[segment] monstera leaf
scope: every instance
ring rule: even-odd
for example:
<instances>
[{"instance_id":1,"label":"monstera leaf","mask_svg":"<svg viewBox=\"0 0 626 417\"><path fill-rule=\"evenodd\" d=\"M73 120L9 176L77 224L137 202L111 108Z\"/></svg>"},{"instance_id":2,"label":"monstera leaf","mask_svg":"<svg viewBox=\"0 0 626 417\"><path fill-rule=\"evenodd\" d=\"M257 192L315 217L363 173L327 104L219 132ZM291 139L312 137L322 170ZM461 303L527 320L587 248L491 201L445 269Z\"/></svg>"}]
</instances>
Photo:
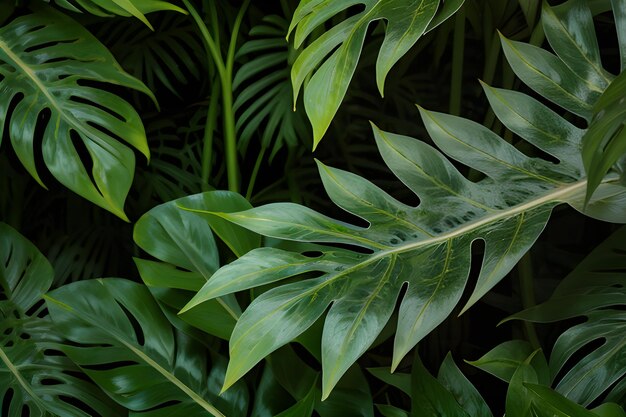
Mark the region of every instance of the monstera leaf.
<instances>
[{"instance_id":1,"label":"monstera leaf","mask_svg":"<svg viewBox=\"0 0 626 417\"><path fill-rule=\"evenodd\" d=\"M110 278L76 282L53 291L46 296L46 302L53 320L67 340L59 347L92 379L116 401L137 416L205 416L246 415L247 401L247 392L244 387L238 387L225 396L217 397L219 386L215 383L222 378L224 367L210 363L210 352L198 342L183 333L175 331L145 286L123 279Z\"/></svg>"},{"instance_id":2,"label":"monstera leaf","mask_svg":"<svg viewBox=\"0 0 626 417\"><path fill-rule=\"evenodd\" d=\"M386 76L395 63L409 50L422 35L436 27L457 11L464 0L447 0L443 2L439 0L355 0L302 0L296 10L289 28L289 34L295 29L295 47L300 48L305 40L318 27L339 13L355 5L361 5L365 8L358 14L351 16L324 33L304 48L292 67L292 81L295 101L305 80L313 74L305 87L304 100L305 109L313 127L314 139L314 148L320 142L344 97L357 65L369 25L375 21L383 20L387 22L385 35L376 64L376 77L378 87L382 95Z\"/></svg>"},{"instance_id":3,"label":"monstera leaf","mask_svg":"<svg viewBox=\"0 0 626 417\"><path fill-rule=\"evenodd\" d=\"M576 269L564 279L547 302L516 314L508 319L519 319L537 322L552 322L585 315L588 320L567 330L557 339L550 357L550 367L553 378L567 370L556 386L557 391L574 401L588 405L609 388L619 383L626 374L626 315L623 310L626 301L626 228L622 227L586 257ZM569 369L564 366L574 355L589 344L600 340L604 341L590 351L585 350L586 354Z\"/></svg>"},{"instance_id":4,"label":"monstera leaf","mask_svg":"<svg viewBox=\"0 0 626 417\"><path fill-rule=\"evenodd\" d=\"M124 72L107 49L96 40L87 30L65 15L51 8L41 6L35 12L18 17L0 29L0 87L3 93L0 99L0 120L6 127L15 152L26 169L42 185L35 162L35 143L42 139L42 153L44 162L52 175L71 190L122 218L126 219L123 209L124 201L132 182L135 160L134 151L119 140L129 143L148 158L149 154L143 126L139 117L130 104L100 86L104 83L136 89L150 95L150 91L138 80Z\"/></svg>"},{"instance_id":5,"label":"monstera leaf","mask_svg":"<svg viewBox=\"0 0 626 417\"><path fill-rule=\"evenodd\" d=\"M0 407L3 417L50 416L86 417L91 416L111 417L123 415L97 387L77 376L81 372L69 359L52 350L59 337L43 310L41 297L49 288L53 279L53 270L47 260L32 244L7 225L0 223ZM84 410L92 410L91 414Z\"/></svg>"},{"instance_id":6,"label":"monstera leaf","mask_svg":"<svg viewBox=\"0 0 626 417\"><path fill-rule=\"evenodd\" d=\"M587 183L579 150L583 132L546 106L524 94L484 86L490 102L503 124L535 147L559 160L558 164L524 154L480 124L452 116L420 109L425 126L435 144L449 157L485 175L479 182L468 181L442 153L423 142L373 128L380 153L392 172L421 199L417 208L401 203L362 177L318 163L325 189L336 205L369 223L369 227L361 227L333 219L299 205L287 203L270 204L238 213L212 213L265 236L296 241L334 243L338 248L316 255L265 248L254 250L216 272L183 311L216 297L312 272L315 276L275 287L256 298L239 319L230 340L230 361L223 388L232 384L268 354L301 334L326 312L322 341L323 396L327 396L340 377L372 344L392 314L399 295L403 292L394 344L392 370L419 341L447 317L458 302L468 281L473 241L482 240L485 246L480 273L464 311L498 283L536 241L556 204L567 203L582 210ZM583 95L588 84L549 52L503 39L503 44L517 74L531 74L530 85L542 92L568 110L580 109L587 103L563 90L568 87ZM623 208L626 190L615 173L608 173L587 207L587 214L598 218L626 222ZM552 39L552 47L558 51L561 44Z\"/></svg>"},{"instance_id":7,"label":"monstera leaf","mask_svg":"<svg viewBox=\"0 0 626 417\"><path fill-rule=\"evenodd\" d=\"M152 29L150 24L144 14L160 10L176 11L186 13L183 9L169 2L160 0L54 0L56 3L65 8L76 12L80 12L81 8L90 13L95 15L102 16L118 15L125 16L134 16Z\"/></svg>"},{"instance_id":8,"label":"monstera leaf","mask_svg":"<svg viewBox=\"0 0 626 417\"><path fill-rule=\"evenodd\" d=\"M260 236L227 222L215 216L205 216L179 209L179 204L203 211L218 207L222 210L240 211L252 207L240 194L224 191L213 191L182 198L157 206L144 215L137 221L134 231L134 240L140 247L159 261L138 258L134 259L144 283L156 291L155 295L162 304L169 306L174 314L183 307L219 267L218 251L212 231L212 227L238 257L260 245ZM208 333L228 340L241 311L233 294L203 304L201 308L179 315L181 319Z\"/></svg>"}]
</instances>

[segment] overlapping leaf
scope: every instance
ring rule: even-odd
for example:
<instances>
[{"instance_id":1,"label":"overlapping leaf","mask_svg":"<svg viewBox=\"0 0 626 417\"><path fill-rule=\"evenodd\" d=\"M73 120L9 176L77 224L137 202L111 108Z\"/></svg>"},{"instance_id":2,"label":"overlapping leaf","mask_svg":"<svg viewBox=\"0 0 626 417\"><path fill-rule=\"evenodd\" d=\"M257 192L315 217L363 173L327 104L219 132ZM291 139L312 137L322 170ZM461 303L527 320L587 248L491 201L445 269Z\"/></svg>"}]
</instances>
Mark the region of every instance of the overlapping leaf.
<instances>
[{"instance_id":1,"label":"overlapping leaf","mask_svg":"<svg viewBox=\"0 0 626 417\"><path fill-rule=\"evenodd\" d=\"M272 351L294 339L326 313L322 342L323 396L327 396L346 369L371 345L393 312L399 293L407 287L400 305L392 368L426 335L450 314L467 285L473 241L481 239L486 244L477 283L464 309L468 308L502 279L540 235L555 205L565 202L582 209L586 185L579 149L583 132L536 100L520 93L485 87L494 110L504 125L532 145L560 160L556 163L527 156L483 126L464 119L421 109L422 118L433 141L448 157L485 174L485 178L477 183L467 180L442 153L421 141L373 129L379 151L392 172L421 199L418 207L406 206L360 176L319 164L320 175L333 202L346 211L369 222L367 229L336 220L299 205L284 203L272 204L237 213L220 213L221 217L264 235L281 239L339 244L343 248L325 252L319 257L269 248L255 250L217 271L184 310L188 310L212 298L315 271L318 277L301 280L274 288L255 299L238 321L230 340L231 359L224 386L228 387ZM534 88L574 113L582 113L597 95L584 93L588 81L570 70L562 60L540 49L504 40L503 45L515 71ZM615 174L608 174L587 211L593 217L626 222L623 201L626 191ZM553 39L553 49L558 50L561 45ZM572 96L567 87L583 96Z\"/></svg>"},{"instance_id":2,"label":"overlapping leaf","mask_svg":"<svg viewBox=\"0 0 626 417\"><path fill-rule=\"evenodd\" d=\"M18 17L0 29L0 91L0 122L8 129L10 140L19 159L32 176L42 184L36 165L35 146L41 139L43 160L53 176L71 190L122 218L126 218L123 209L124 201L132 182L135 160L133 150L120 141L126 142L148 157L149 153L143 126L138 115L131 105L116 95L99 86L94 86L91 82L103 83L136 89L150 95L150 91L138 80L124 72L106 48L85 29L67 16L51 8L41 6L35 12Z\"/></svg>"},{"instance_id":3,"label":"overlapping leaf","mask_svg":"<svg viewBox=\"0 0 626 417\"><path fill-rule=\"evenodd\" d=\"M155 294L160 302L177 312L190 300L194 293L202 287L219 266L218 251L211 227L238 257L260 245L260 236L213 216L208 216L180 210L178 205L184 205L191 208L204 211L219 207L223 211L240 211L252 206L240 195L225 191L213 191L182 198L157 206L144 215L137 221L134 231L134 240L143 250L160 261L135 258L135 262L145 284L156 290ZM208 333L224 339L228 339L241 312L239 305L232 294L203 304L202 308L180 315L180 318Z\"/></svg>"},{"instance_id":4,"label":"overlapping leaf","mask_svg":"<svg viewBox=\"0 0 626 417\"><path fill-rule=\"evenodd\" d=\"M96 417L111 417L124 415L96 386L77 376L80 371L69 359L52 350L59 337L43 310L41 298L53 282L53 270L47 260L32 244L7 225L0 223L0 409L5 417L41 416ZM93 413L87 413L86 409L91 409Z\"/></svg>"},{"instance_id":5,"label":"overlapping leaf","mask_svg":"<svg viewBox=\"0 0 626 417\"><path fill-rule=\"evenodd\" d=\"M120 22L116 20L104 26L98 35L102 42L110 46L111 51L119 61L121 65L133 75L144 81L151 90L156 92L159 82L174 94L180 97L181 87L201 78L204 46L200 37L196 30L192 20L181 14L169 13L162 13L154 21L156 29L152 31L144 25L136 21L128 21Z\"/></svg>"},{"instance_id":6,"label":"overlapping leaf","mask_svg":"<svg viewBox=\"0 0 626 417\"><path fill-rule=\"evenodd\" d=\"M539 322L551 322L579 316L587 316L587 321L570 328L559 337L552 351L550 359L550 367L553 378L565 369L565 373L556 386L557 391L577 402L587 405L593 401L609 388L619 383L626 374L626 316L622 307L626 305L626 236L626 228L622 228L600 245L569 275L564 279L547 302L516 314L510 318ZM569 359L579 351L591 343L599 340L603 341L598 347L588 352L570 368L564 367Z\"/></svg>"},{"instance_id":7,"label":"overlapping leaf","mask_svg":"<svg viewBox=\"0 0 626 417\"><path fill-rule=\"evenodd\" d=\"M100 16L120 15L123 16L134 16L152 29L152 27L145 16L146 13L163 10L176 11L184 13L184 10L168 1L160 0L54 0L54 2L67 9L78 12L82 9L92 14Z\"/></svg>"},{"instance_id":8,"label":"overlapping leaf","mask_svg":"<svg viewBox=\"0 0 626 417\"><path fill-rule=\"evenodd\" d=\"M224 417L228 407L231 411L227 415L246 415L247 393L244 386L226 395L218 398L216 381L220 380L224 371L223 367L211 365L209 352L200 344L183 333L175 331L145 286L123 279L110 278L75 282L53 291L46 296L46 302L55 325L61 330L66 342L59 346L90 377L116 401L137 416L207 416Z\"/></svg>"},{"instance_id":9,"label":"overlapping leaf","mask_svg":"<svg viewBox=\"0 0 626 417\"><path fill-rule=\"evenodd\" d=\"M304 98L305 109L313 127L315 147L321 140L344 97L357 65L369 25L373 22L383 20L387 21L385 37L379 53L376 65L376 77L378 87L382 95L386 76L395 63L407 52L423 34L434 28L451 16L463 4L463 0L447 0L443 3L439 0L393 0L389 1L375 0L303 0L295 11L289 30L289 34L295 29L295 47L300 48L304 41L322 24L333 17L353 6L362 5L364 10L351 16L324 33L305 47L295 62L292 69L292 81L295 101L305 80L313 74L305 87Z\"/></svg>"}]
</instances>

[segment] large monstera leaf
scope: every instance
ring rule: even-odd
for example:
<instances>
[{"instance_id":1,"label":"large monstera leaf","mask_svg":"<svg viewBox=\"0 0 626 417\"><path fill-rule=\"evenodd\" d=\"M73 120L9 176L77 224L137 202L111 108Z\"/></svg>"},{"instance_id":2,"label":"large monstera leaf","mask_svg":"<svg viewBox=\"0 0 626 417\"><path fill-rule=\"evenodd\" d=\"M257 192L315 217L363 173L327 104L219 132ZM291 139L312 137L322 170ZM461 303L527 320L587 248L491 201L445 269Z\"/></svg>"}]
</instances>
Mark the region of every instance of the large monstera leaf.
<instances>
[{"instance_id":1,"label":"large monstera leaf","mask_svg":"<svg viewBox=\"0 0 626 417\"><path fill-rule=\"evenodd\" d=\"M435 144L450 158L485 175L478 183L467 180L441 152L419 140L373 129L380 153L392 172L421 199L417 208L401 203L362 177L318 164L325 189L336 205L369 223L369 227L360 227L333 219L299 205L287 203L270 204L238 213L219 213L221 217L266 236L289 240L340 244L335 250L323 251L320 256L268 248L256 249L217 271L184 310L216 297L312 272L316 276L277 286L256 298L240 317L229 342L231 359L224 384L227 388L269 353L300 335L327 311L322 338L323 396L327 396L342 374L372 344L392 314L400 293L406 288L400 305L392 364L392 370L419 341L447 317L459 301L467 283L473 242L483 240L484 254L479 276L464 311L496 285L531 247L547 223L552 209L562 202L583 210L586 182L579 146L584 132L541 103L525 94L484 86L490 103L503 124L530 144L557 159L558 163L526 155L482 125L454 116L420 110L425 126ZM572 72L559 58L536 47L502 40L515 72L536 90L574 114L602 91L585 93L589 86L582 71ZM586 212L595 218L626 223L624 208L626 188L619 183L619 174L612 172L603 179ZM555 51L570 47L571 40L587 41L566 31L549 39ZM570 92L586 95L584 101ZM579 8L571 12L580 18ZM613 75L602 73L610 81Z\"/></svg>"},{"instance_id":2,"label":"large monstera leaf","mask_svg":"<svg viewBox=\"0 0 626 417\"><path fill-rule=\"evenodd\" d=\"M219 387L216 382L224 375L224 364L219 362L219 356L215 355L216 361L211 361L212 355L202 344L174 328L167 319L145 286L123 279L109 278L77 282L62 287L46 295L46 302L53 320L66 339L59 347L92 379L116 401L137 416L153 417L160 416L205 416L246 415L247 393L245 387L237 387L225 396L218 397Z\"/></svg>"},{"instance_id":3,"label":"large monstera leaf","mask_svg":"<svg viewBox=\"0 0 626 417\"><path fill-rule=\"evenodd\" d=\"M560 284L547 302L513 315L509 319L520 319L543 323L556 321L584 315L588 320L570 328L560 335L555 344L550 357L550 368L553 378L566 371L556 386L557 391L574 401L587 405L597 399L600 395L611 387L616 387L615 392L620 392L619 384L626 374L626 315L623 309L626 303L626 227L622 227L584 259ZM565 367L574 354L595 341L604 341L594 349L588 352L570 368Z\"/></svg>"},{"instance_id":4,"label":"large monstera leaf","mask_svg":"<svg viewBox=\"0 0 626 417\"><path fill-rule=\"evenodd\" d=\"M123 204L133 179L135 160L133 150L122 142L126 142L148 157L149 153L144 129L139 116L129 103L102 87L103 83L136 89L150 95L150 91L138 80L124 72L107 49L85 29L67 16L48 7L37 7L35 12L18 17L0 29L0 122L8 127L9 137L19 159L32 176L43 186L36 165L35 148L40 139L43 159L50 173L65 186L96 204L125 219Z\"/></svg>"},{"instance_id":5,"label":"large monstera leaf","mask_svg":"<svg viewBox=\"0 0 626 417\"><path fill-rule=\"evenodd\" d=\"M304 103L307 114L313 127L314 139L314 148L321 141L344 97L359 60L366 34L371 22L386 20L385 36L376 63L376 77L379 90L382 96L386 76L395 63L404 56L420 37L440 24L456 12L463 3L463 0L390 0L302 0L296 10L289 29L289 33L295 30L294 43L296 48L300 48L306 39L321 25L338 14L353 6L360 5L364 7L363 11L347 18L320 36L303 49L292 67L292 81L295 101L304 82L311 75L304 92Z\"/></svg>"},{"instance_id":6,"label":"large monstera leaf","mask_svg":"<svg viewBox=\"0 0 626 417\"><path fill-rule=\"evenodd\" d=\"M94 385L77 376L81 371L66 357L54 352L55 344L60 339L45 313L41 296L49 289L53 279L53 269L44 256L27 240L7 225L0 223L0 407L3 417L50 416L86 417L91 416L112 417L124 414ZM84 411L91 409L91 414Z\"/></svg>"}]
</instances>

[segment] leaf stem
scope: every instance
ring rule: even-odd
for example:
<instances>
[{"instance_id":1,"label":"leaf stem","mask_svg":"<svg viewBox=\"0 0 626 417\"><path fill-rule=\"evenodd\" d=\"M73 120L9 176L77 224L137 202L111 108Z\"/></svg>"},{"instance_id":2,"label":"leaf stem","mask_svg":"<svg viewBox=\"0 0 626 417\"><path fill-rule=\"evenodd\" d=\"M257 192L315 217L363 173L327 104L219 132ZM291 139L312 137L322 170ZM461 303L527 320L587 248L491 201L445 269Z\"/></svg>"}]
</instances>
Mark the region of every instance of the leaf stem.
<instances>
[{"instance_id":1,"label":"leaf stem","mask_svg":"<svg viewBox=\"0 0 626 417\"><path fill-rule=\"evenodd\" d=\"M215 77L213 84L212 82L213 89L210 100L208 110L205 126L203 140L203 144L201 166L201 181L204 190L209 184L209 180L212 169L212 161L213 141L217 120L217 112L218 108L217 103L219 96L217 90L219 82L219 77Z\"/></svg>"},{"instance_id":2,"label":"leaf stem","mask_svg":"<svg viewBox=\"0 0 626 417\"><path fill-rule=\"evenodd\" d=\"M246 0L240 9L233 25L229 47L225 62L221 54L221 50L214 40L202 18L188 0L182 0L185 6L196 23L199 28L204 40L205 45L217 69L220 80L222 100L222 112L224 132L225 153L228 187L229 191L239 192L239 173L237 151L237 143L234 112L233 105L233 96L232 81L236 44L239 30L245 11L248 6L250 0Z\"/></svg>"},{"instance_id":3,"label":"leaf stem","mask_svg":"<svg viewBox=\"0 0 626 417\"><path fill-rule=\"evenodd\" d=\"M455 16L455 23L453 43L452 69L449 110L451 114L460 116L462 91L463 65L465 34L465 6L462 6Z\"/></svg>"},{"instance_id":4,"label":"leaf stem","mask_svg":"<svg viewBox=\"0 0 626 417\"><path fill-rule=\"evenodd\" d=\"M536 305L534 292L533 277L532 258L530 252L527 252L520 260L517 267L517 271L519 279L520 291L521 299L523 308L527 309ZM524 329L528 340L534 349L540 349L541 345L533 322L524 321Z\"/></svg>"},{"instance_id":5,"label":"leaf stem","mask_svg":"<svg viewBox=\"0 0 626 417\"><path fill-rule=\"evenodd\" d=\"M251 200L252 194L260 166L264 156L266 149L264 145L260 151L256 160L249 182L246 194L246 198L249 202Z\"/></svg>"}]
</instances>

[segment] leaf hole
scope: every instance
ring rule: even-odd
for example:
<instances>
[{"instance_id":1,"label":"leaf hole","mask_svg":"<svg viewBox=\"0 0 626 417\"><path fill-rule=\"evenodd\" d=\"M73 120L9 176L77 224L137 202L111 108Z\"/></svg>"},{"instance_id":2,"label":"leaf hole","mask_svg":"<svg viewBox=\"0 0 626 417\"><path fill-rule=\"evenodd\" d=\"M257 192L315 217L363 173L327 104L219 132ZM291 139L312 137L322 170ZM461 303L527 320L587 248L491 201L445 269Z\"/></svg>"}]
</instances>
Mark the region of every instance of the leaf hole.
<instances>
[{"instance_id":1,"label":"leaf hole","mask_svg":"<svg viewBox=\"0 0 626 417\"><path fill-rule=\"evenodd\" d=\"M80 400L80 399L64 395L58 395L58 399L74 407L79 410L81 410L81 414L85 413L90 416L95 417L107 417L109 416L104 416L91 407L87 403Z\"/></svg>"},{"instance_id":2,"label":"leaf hole","mask_svg":"<svg viewBox=\"0 0 626 417\"><path fill-rule=\"evenodd\" d=\"M41 385L48 386L61 385L62 383L62 382L56 379L50 378L45 378L40 381Z\"/></svg>"},{"instance_id":3,"label":"leaf hole","mask_svg":"<svg viewBox=\"0 0 626 417\"><path fill-rule=\"evenodd\" d=\"M74 102L97 108L121 121L125 123L128 121L124 117L110 108L98 103L80 96L72 95L69 99ZM92 122L87 122L94 127L98 129L98 126Z\"/></svg>"},{"instance_id":4,"label":"leaf hole","mask_svg":"<svg viewBox=\"0 0 626 417\"><path fill-rule=\"evenodd\" d=\"M48 126L51 119L51 110L47 108L38 113L33 134L33 152L35 167L46 167L43 156L43 140L45 131ZM42 182L47 183L49 174L47 169L43 170L37 170L41 178Z\"/></svg>"},{"instance_id":5,"label":"leaf hole","mask_svg":"<svg viewBox=\"0 0 626 417\"><path fill-rule=\"evenodd\" d=\"M134 316L125 306L118 302L118 304L128 319L132 326L135 332L138 344L143 346L145 342L144 334L140 324Z\"/></svg>"},{"instance_id":6,"label":"leaf hole","mask_svg":"<svg viewBox=\"0 0 626 417\"><path fill-rule=\"evenodd\" d=\"M97 187L93 173L93 161L89 152L81 136L72 128L69 133L72 144L78 154L81 161L85 169L85 171L95 189L101 196L102 194L98 187Z\"/></svg>"},{"instance_id":7,"label":"leaf hole","mask_svg":"<svg viewBox=\"0 0 626 417\"><path fill-rule=\"evenodd\" d=\"M41 307L44 306L45 302L43 299L40 299L30 308L26 311L26 315L28 316L32 316L36 314Z\"/></svg>"},{"instance_id":8,"label":"leaf hole","mask_svg":"<svg viewBox=\"0 0 626 417\"><path fill-rule=\"evenodd\" d=\"M2 416L9 416L9 409L14 395L14 391L13 388L8 388L4 394L1 404L2 404L1 413Z\"/></svg>"},{"instance_id":9,"label":"leaf hole","mask_svg":"<svg viewBox=\"0 0 626 417\"><path fill-rule=\"evenodd\" d=\"M110 362L99 364L89 364L85 365L84 363L81 367L88 370L97 371L110 371L118 368L122 368L132 366L136 366L140 364L136 361L132 361L118 361Z\"/></svg>"},{"instance_id":10,"label":"leaf hole","mask_svg":"<svg viewBox=\"0 0 626 417\"><path fill-rule=\"evenodd\" d=\"M27 405L29 404L23 404L21 410L21 417L30 417L30 407Z\"/></svg>"},{"instance_id":11,"label":"leaf hole","mask_svg":"<svg viewBox=\"0 0 626 417\"><path fill-rule=\"evenodd\" d=\"M65 355L64 353L58 350L52 349L45 349L43 352L44 356L51 357L64 357Z\"/></svg>"},{"instance_id":12,"label":"leaf hole","mask_svg":"<svg viewBox=\"0 0 626 417\"><path fill-rule=\"evenodd\" d=\"M311 258L318 258L322 256L324 254L320 251L306 251L301 253L303 254L301 255Z\"/></svg>"},{"instance_id":13,"label":"leaf hole","mask_svg":"<svg viewBox=\"0 0 626 417\"><path fill-rule=\"evenodd\" d=\"M34 45L24 49L24 52L29 53L35 52L50 47L61 44L70 44L75 42L79 40L77 39L72 39L70 40L54 41L46 42L39 44Z\"/></svg>"},{"instance_id":14,"label":"leaf hole","mask_svg":"<svg viewBox=\"0 0 626 417\"><path fill-rule=\"evenodd\" d=\"M560 380L582 360L587 356L591 354L597 350L601 347L606 343L606 339L602 337L590 341L582 346L575 352L571 355L554 378L555 383Z\"/></svg>"}]
</instances>

